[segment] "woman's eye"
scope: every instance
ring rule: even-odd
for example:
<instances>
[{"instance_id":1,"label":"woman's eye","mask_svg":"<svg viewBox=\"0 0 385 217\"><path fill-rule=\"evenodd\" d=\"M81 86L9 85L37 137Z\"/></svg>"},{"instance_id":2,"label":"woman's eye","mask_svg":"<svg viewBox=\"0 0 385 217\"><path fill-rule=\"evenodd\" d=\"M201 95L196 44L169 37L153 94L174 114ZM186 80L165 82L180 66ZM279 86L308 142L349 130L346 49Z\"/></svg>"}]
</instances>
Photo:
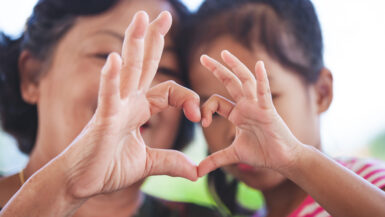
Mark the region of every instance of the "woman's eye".
<instances>
[{"instance_id":1,"label":"woman's eye","mask_svg":"<svg viewBox=\"0 0 385 217\"><path fill-rule=\"evenodd\" d=\"M109 54L107 53L98 53L93 56L100 59L102 59L106 60Z\"/></svg>"},{"instance_id":2,"label":"woman's eye","mask_svg":"<svg viewBox=\"0 0 385 217\"><path fill-rule=\"evenodd\" d=\"M215 119L221 117L218 113L216 113L216 112L212 114L212 118Z\"/></svg>"},{"instance_id":3,"label":"woman's eye","mask_svg":"<svg viewBox=\"0 0 385 217\"><path fill-rule=\"evenodd\" d=\"M274 100L278 98L280 96L277 94L272 93L272 99Z\"/></svg>"},{"instance_id":4,"label":"woman's eye","mask_svg":"<svg viewBox=\"0 0 385 217\"><path fill-rule=\"evenodd\" d=\"M181 75L176 71L172 69L170 69L166 67L159 66L157 72L158 75L161 75L167 78L167 80L181 80Z\"/></svg>"}]
</instances>

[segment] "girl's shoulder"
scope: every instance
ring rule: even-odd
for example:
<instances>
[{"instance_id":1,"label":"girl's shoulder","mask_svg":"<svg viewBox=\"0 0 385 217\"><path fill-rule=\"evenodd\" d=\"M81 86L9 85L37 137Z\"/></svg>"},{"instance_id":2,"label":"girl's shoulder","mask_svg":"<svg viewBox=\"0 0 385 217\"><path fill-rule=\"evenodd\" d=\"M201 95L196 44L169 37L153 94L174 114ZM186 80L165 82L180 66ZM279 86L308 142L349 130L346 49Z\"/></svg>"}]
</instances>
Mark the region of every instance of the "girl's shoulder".
<instances>
[{"instance_id":1,"label":"girl's shoulder","mask_svg":"<svg viewBox=\"0 0 385 217\"><path fill-rule=\"evenodd\" d=\"M368 181L379 188L384 189L385 185L385 162L373 159L358 158L352 157L343 157L335 159L335 160L345 167L354 172ZM328 217L330 216L312 197L308 196L302 203L293 213L288 216L291 217L298 217L302 216L313 217L317 216Z\"/></svg>"}]
</instances>

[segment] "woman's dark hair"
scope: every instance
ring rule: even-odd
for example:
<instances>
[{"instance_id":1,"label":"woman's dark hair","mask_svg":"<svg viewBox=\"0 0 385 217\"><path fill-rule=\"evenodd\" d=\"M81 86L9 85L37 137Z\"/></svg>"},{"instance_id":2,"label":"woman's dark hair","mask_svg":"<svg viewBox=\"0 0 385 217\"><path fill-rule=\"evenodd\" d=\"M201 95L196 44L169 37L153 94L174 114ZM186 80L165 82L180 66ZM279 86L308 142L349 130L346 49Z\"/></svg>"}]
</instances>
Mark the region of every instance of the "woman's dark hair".
<instances>
[{"instance_id":1,"label":"woman's dark hair","mask_svg":"<svg viewBox=\"0 0 385 217\"><path fill-rule=\"evenodd\" d=\"M229 36L241 44L246 48L252 51L260 50L266 54L284 67L301 76L306 83L313 83L318 80L320 73L324 66L323 55L323 40L319 21L314 8L310 0L206 0L200 7L186 26L184 38L186 41L185 51L187 54L184 61L187 63L209 48L210 43L222 36ZM237 181L228 181L222 170L219 169L209 174L209 188L219 205L223 204L230 213L235 214L239 214L240 208L236 201L237 187Z\"/></svg>"},{"instance_id":2,"label":"woman's dark hair","mask_svg":"<svg viewBox=\"0 0 385 217\"><path fill-rule=\"evenodd\" d=\"M108 10L118 2L117 0L39 0L26 24L25 30L19 38L12 39L0 32L0 118L2 127L4 131L12 135L17 141L20 150L28 155L33 149L37 134L38 122L37 105L32 105L25 102L21 96L20 83L20 78L18 66L19 56L23 50L27 50L36 58L42 61L47 61L53 50L58 42L68 31L74 24L77 17L81 16L94 15L102 13ZM181 121L181 126L173 148L179 149L183 148L193 138L193 124L183 117ZM188 17L189 13L186 7L177 0L167 0L171 5L175 11L178 19L182 21ZM179 48L176 52L180 52ZM40 75L33 75L37 77Z\"/></svg>"}]
</instances>

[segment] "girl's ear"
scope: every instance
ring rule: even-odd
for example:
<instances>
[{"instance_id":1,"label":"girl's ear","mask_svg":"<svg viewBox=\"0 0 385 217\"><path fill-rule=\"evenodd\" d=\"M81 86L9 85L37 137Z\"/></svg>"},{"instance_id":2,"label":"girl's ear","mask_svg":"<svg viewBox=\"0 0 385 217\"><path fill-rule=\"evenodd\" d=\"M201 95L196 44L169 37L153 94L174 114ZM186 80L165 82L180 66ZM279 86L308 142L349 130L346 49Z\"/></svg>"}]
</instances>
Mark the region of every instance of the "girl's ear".
<instances>
[{"instance_id":1,"label":"girl's ear","mask_svg":"<svg viewBox=\"0 0 385 217\"><path fill-rule=\"evenodd\" d=\"M20 82L20 89L22 97L24 101L30 104L37 104L39 96L39 79L42 68L42 62L36 58L32 56L32 54L28 51L25 50L21 52L18 63Z\"/></svg>"},{"instance_id":2,"label":"girl's ear","mask_svg":"<svg viewBox=\"0 0 385 217\"><path fill-rule=\"evenodd\" d=\"M330 70L324 67L321 71L320 76L317 82L316 81L315 87L317 95L317 100L318 114L320 114L326 111L330 106L333 99L333 78L332 74Z\"/></svg>"}]
</instances>

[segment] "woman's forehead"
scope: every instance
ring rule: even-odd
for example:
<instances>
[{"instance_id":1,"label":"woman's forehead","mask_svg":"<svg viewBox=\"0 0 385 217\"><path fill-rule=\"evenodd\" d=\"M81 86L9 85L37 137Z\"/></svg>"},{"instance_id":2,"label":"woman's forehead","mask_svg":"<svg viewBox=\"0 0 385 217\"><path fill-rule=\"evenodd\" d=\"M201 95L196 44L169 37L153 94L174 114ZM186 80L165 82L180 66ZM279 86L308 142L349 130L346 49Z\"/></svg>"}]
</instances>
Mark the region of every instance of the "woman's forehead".
<instances>
[{"instance_id":1,"label":"woman's forehead","mask_svg":"<svg viewBox=\"0 0 385 217\"><path fill-rule=\"evenodd\" d=\"M130 23L135 13L139 10L146 10L152 17L158 16L159 13L171 5L166 1L152 0L137 1L121 0L118 4L108 11L102 14L94 16L86 16L80 17L76 20L76 24L72 28L68 37L72 38L71 41L75 40L77 44L90 40L95 37L108 37L113 39L122 44L124 37L125 30ZM171 53L175 54L174 43L171 31L165 38L165 53ZM109 39L106 43L111 42Z\"/></svg>"},{"instance_id":2,"label":"woman's forehead","mask_svg":"<svg viewBox=\"0 0 385 217\"><path fill-rule=\"evenodd\" d=\"M157 17L159 13L165 10L170 11L173 17L174 22L177 18L173 9L171 5L167 1L161 0L139 0L141 1L133 0L121 0L109 10L104 13L98 15L92 16L85 16L77 18L77 24L82 25L82 28L89 31L94 31L104 29L109 29L119 33L123 35L125 30L130 23L135 13L142 10L147 12L151 21Z\"/></svg>"}]
</instances>

